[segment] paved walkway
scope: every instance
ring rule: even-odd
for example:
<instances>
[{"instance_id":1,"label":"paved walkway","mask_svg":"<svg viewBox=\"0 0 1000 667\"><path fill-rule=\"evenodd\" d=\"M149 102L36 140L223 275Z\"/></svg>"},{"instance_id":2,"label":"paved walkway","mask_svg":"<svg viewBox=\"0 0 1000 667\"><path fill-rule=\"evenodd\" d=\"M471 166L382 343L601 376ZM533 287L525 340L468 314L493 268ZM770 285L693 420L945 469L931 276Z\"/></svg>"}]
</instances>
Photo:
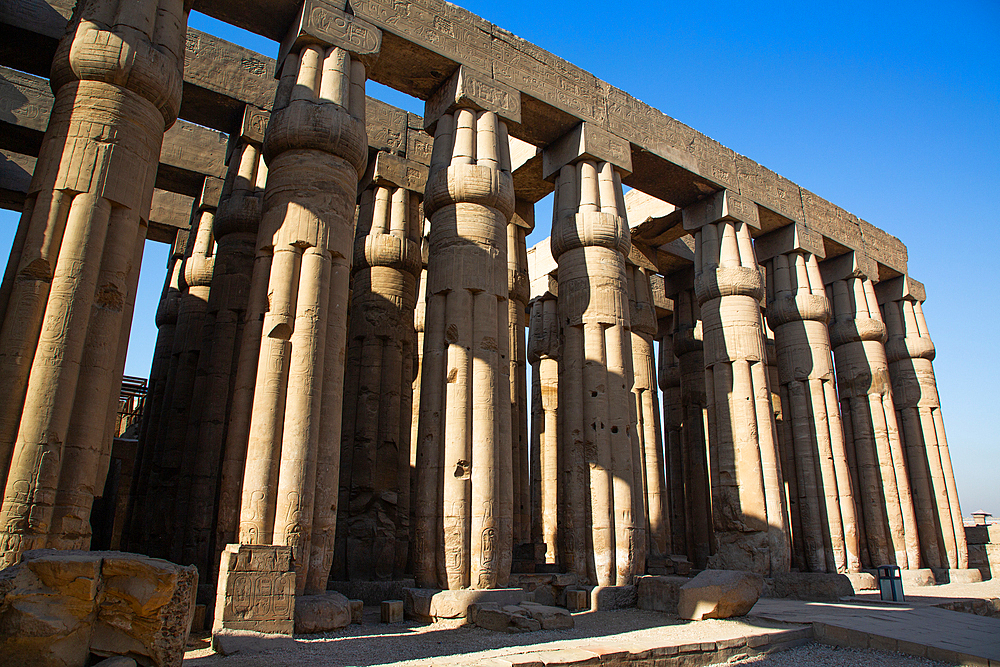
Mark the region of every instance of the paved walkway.
<instances>
[{"instance_id":1,"label":"paved walkway","mask_svg":"<svg viewBox=\"0 0 1000 667\"><path fill-rule=\"evenodd\" d=\"M1000 582L987 582L983 584L959 584L915 589L904 604L880 603L875 595L865 595L839 603L825 603L778 599L761 599L751 612L751 617L795 623L812 623L817 641L847 646L890 650L957 664L1000 666L1000 619L944 609L934 605L946 604L951 605L966 600L995 600Z\"/></svg>"}]
</instances>

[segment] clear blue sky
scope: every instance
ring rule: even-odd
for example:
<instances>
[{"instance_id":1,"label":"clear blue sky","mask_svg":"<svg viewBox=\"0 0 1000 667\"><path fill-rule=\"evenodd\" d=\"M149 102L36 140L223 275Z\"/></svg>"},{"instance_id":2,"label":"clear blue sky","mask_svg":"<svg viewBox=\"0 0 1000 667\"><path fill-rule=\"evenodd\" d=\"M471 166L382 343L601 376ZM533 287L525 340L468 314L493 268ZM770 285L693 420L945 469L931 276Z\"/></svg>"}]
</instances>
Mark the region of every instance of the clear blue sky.
<instances>
[{"instance_id":1,"label":"clear blue sky","mask_svg":"<svg viewBox=\"0 0 1000 667\"><path fill-rule=\"evenodd\" d=\"M1000 293L1000 213L1000 4L992 0L946 3L832 3L822 8L800 3L756 2L679 3L620 1L613 3L464 0L460 5L564 58L900 238L908 246L910 274L928 286L925 310L938 353L935 367L964 514L981 508L1000 516L1000 416L1000 318L996 301ZM146 375L156 334L152 319L162 283L166 246L149 243L146 251L127 373ZM277 45L194 15L190 25L273 56ZM419 113L423 104L372 83L368 94ZM17 217L0 211L0 253L9 248ZM548 234L549 215L542 201L532 243Z\"/></svg>"}]
</instances>

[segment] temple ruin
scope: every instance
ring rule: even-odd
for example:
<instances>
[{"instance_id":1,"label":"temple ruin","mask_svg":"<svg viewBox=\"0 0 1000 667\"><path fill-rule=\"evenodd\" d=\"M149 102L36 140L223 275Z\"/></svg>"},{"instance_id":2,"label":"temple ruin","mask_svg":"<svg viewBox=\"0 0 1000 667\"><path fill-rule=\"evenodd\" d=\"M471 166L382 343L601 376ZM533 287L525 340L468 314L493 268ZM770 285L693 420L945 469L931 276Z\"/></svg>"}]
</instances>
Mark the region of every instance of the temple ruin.
<instances>
[{"instance_id":1,"label":"temple ruin","mask_svg":"<svg viewBox=\"0 0 1000 667\"><path fill-rule=\"evenodd\" d=\"M517 573L565 573L579 586L628 587L639 575L673 573L679 564L773 575L784 572L856 573L889 563L945 581L969 570L969 557L933 369L934 347L922 309L924 286L909 275L902 241L550 53L443 0L13 0L0 7L0 206L23 211L0 289L0 456L5 483L0 518L0 551L7 566L32 549L115 549L198 567L198 599L216 626L291 633L289 622L233 620L236 607L263 604L275 614L346 582L398 582L430 590L515 589ZM132 444L118 437L116 417L143 247L148 241L172 245L157 316L158 335L142 417ZM185 26L192 9L282 43L279 53L262 55ZM365 96L368 79L426 101L423 118ZM552 220L535 220L534 203L554 192ZM528 249L525 237L540 225L550 238Z\"/></svg>"}]
</instances>

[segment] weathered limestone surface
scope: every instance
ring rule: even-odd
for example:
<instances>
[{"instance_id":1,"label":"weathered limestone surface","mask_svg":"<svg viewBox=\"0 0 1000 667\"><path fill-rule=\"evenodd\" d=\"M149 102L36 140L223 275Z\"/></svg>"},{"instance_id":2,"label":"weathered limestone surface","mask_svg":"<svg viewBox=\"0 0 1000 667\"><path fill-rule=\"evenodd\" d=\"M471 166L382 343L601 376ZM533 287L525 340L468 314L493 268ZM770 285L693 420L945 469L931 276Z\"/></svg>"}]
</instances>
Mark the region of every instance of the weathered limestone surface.
<instances>
[{"instance_id":1,"label":"weathered limestone surface","mask_svg":"<svg viewBox=\"0 0 1000 667\"><path fill-rule=\"evenodd\" d=\"M683 452L682 427L684 413L681 398L679 362L674 353L672 330L673 326L673 316L659 319L657 337L659 356L657 366L657 378L662 397L664 468L664 503L669 519L670 530L669 539L673 553L688 553L686 505L688 501L685 491L685 457Z\"/></svg>"},{"instance_id":2,"label":"weathered limestone surface","mask_svg":"<svg viewBox=\"0 0 1000 667\"><path fill-rule=\"evenodd\" d=\"M855 500L864 530L861 541L863 566L874 567L879 564L894 563L905 569L918 569L921 565L917 528L906 462L898 430L886 355L884 347L885 330L870 277L873 267L869 267L863 254L850 253L824 262L821 267L827 293L833 304L833 317L829 330L835 361L838 389Z\"/></svg>"},{"instance_id":3,"label":"weathered limestone surface","mask_svg":"<svg viewBox=\"0 0 1000 667\"><path fill-rule=\"evenodd\" d=\"M512 438L511 434L508 285L508 227L515 205L505 121L519 119L520 96L496 83L473 76L462 67L427 103L426 125L435 129L434 151L423 206L430 221L429 254L419 432L417 446L417 480L414 572L418 585L428 587L490 589L505 586L510 572L513 532ZM484 100L484 90L497 93Z\"/></svg>"},{"instance_id":4,"label":"weathered limestone surface","mask_svg":"<svg viewBox=\"0 0 1000 667\"><path fill-rule=\"evenodd\" d=\"M107 415L91 408L110 405L124 352L118 353L139 271L135 258L144 238L163 132L175 121L180 101L183 39L187 13L180 0L156 8L129 2L81 3L53 62L51 84L56 96L4 282L0 290L0 378L8 397L0 411L0 460L8 470L0 524L0 543L6 563L15 563L24 550L56 543L82 546L89 542L89 509L102 481ZM63 469L74 477L60 484ZM118 58L123 48L128 48L129 60Z\"/></svg>"},{"instance_id":5,"label":"weathered limestone surface","mask_svg":"<svg viewBox=\"0 0 1000 667\"><path fill-rule=\"evenodd\" d=\"M353 280L345 378L340 474L340 493L334 576L339 580L401 579L406 568L409 544L412 389L415 337L413 318L421 260L422 212L419 205L428 172L422 165L380 151L376 158L372 183L361 195L354 249ZM408 173L419 177L405 178Z\"/></svg>"},{"instance_id":6,"label":"weathered limestone surface","mask_svg":"<svg viewBox=\"0 0 1000 667\"><path fill-rule=\"evenodd\" d=\"M704 571L679 589L677 614L681 619L702 620L708 618L727 618L747 615L759 598L764 586L763 578L757 573L742 571L709 569Z\"/></svg>"},{"instance_id":7,"label":"weathered limestone surface","mask_svg":"<svg viewBox=\"0 0 1000 667\"><path fill-rule=\"evenodd\" d=\"M327 6L323 10L352 27L354 41L327 32L304 14L282 46L281 79L262 151L269 168L256 251L265 258L255 265L253 281L267 274L267 302L259 348L240 511L239 540L241 544L284 544L292 547L298 594L324 592L333 556L339 475L341 415L349 274L353 250L354 207L358 182L367 167L364 95L366 71L380 47L381 32L367 24ZM240 367L255 360L240 358Z\"/></svg>"},{"instance_id":8,"label":"weathered limestone surface","mask_svg":"<svg viewBox=\"0 0 1000 667\"><path fill-rule=\"evenodd\" d=\"M784 413L781 425L788 436L783 440L783 474L797 496L791 516L793 540L800 566L814 572L858 572L862 567L851 483L836 393L834 371L827 327L831 312L816 257L823 253L822 238L804 227L793 225L758 239L755 248L767 274L767 321L774 332L781 406Z\"/></svg>"},{"instance_id":9,"label":"weathered limestone surface","mask_svg":"<svg viewBox=\"0 0 1000 667\"><path fill-rule=\"evenodd\" d=\"M194 611L197 569L129 553L44 549L23 552L21 562L0 572L0 624L5 629L0 644L0 662L27 667L75 667L85 664L92 654L99 656L129 655L155 667L180 667Z\"/></svg>"},{"instance_id":10,"label":"weathered limestone surface","mask_svg":"<svg viewBox=\"0 0 1000 667\"><path fill-rule=\"evenodd\" d=\"M627 268L630 313L632 360L634 379L632 390L635 396L636 432L639 447L637 460L640 464L636 471L637 488L644 490L644 512L647 518L646 530L648 535L650 555L665 556L673 551L670 541L670 524L666 501L665 465L662 445L657 376L653 345L653 339L658 330L648 270L629 264Z\"/></svg>"},{"instance_id":11,"label":"weathered limestone surface","mask_svg":"<svg viewBox=\"0 0 1000 667\"><path fill-rule=\"evenodd\" d=\"M529 466L528 416L525 331L527 323L527 312L530 295L527 256L526 237L534 228L534 205L526 200L516 200L515 210L507 229L508 275L508 304L511 422L512 454L512 475L514 506L513 523L513 544L518 545L532 541L531 530Z\"/></svg>"},{"instance_id":12,"label":"weathered limestone surface","mask_svg":"<svg viewBox=\"0 0 1000 667\"><path fill-rule=\"evenodd\" d=\"M556 192L553 213L552 254L559 266L559 314L564 334L560 360L561 482L569 495L560 523L562 566L581 579L602 586L629 585L635 575L644 572L646 549L644 494L639 473L642 464L636 431L626 263L630 241L621 186L621 172L631 168L628 146L595 127L584 123L543 153L544 173L556 175Z\"/></svg>"},{"instance_id":13,"label":"weathered limestone surface","mask_svg":"<svg viewBox=\"0 0 1000 667\"><path fill-rule=\"evenodd\" d=\"M763 290L762 278L750 237L749 226L758 224L756 205L723 191L683 211L684 227L696 235L695 290L701 309L704 331L705 379L708 411L713 513L716 547L709 565L766 574L789 570L789 545L777 441L775 436L771 398L766 375L766 357L760 307Z\"/></svg>"},{"instance_id":14,"label":"weathered limestone surface","mask_svg":"<svg viewBox=\"0 0 1000 667\"><path fill-rule=\"evenodd\" d=\"M227 630L240 630L268 634L292 635L295 624L296 598L295 592L296 574L292 559L292 550L289 546L230 544L222 551L212 634Z\"/></svg>"},{"instance_id":15,"label":"weathered limestone surface","mask_svg":"<svg viewBox=\"0 0 1000 667\"><path fill-rule=\"evenodd\" d=\"M919 530L921 553L924 563L934 568L968 569L968 550L939 400L932 362L935 355L935 347L930 337L922 306L924 295L923 286L905 275L877 285L876 290L887 331L886 352L900 437L905 451Z\"/></svg>"},{"instance_id":16,"label":"weathered limestone surface","mask_svg":"<svg viewBox=\"0 0 1000 667\"><path fill-rule=\"evenodd\" d=\"M567 490L561 487L558 431L559 419L559 404L558 370L560 354L560 330L557 298L549 292L532 299L527 349L527 359L532 365L532 432L531 451L533 543L545 545L545 563L559 563L558 548L559 518L566 506Z\"/></svg>"}]
</instances>

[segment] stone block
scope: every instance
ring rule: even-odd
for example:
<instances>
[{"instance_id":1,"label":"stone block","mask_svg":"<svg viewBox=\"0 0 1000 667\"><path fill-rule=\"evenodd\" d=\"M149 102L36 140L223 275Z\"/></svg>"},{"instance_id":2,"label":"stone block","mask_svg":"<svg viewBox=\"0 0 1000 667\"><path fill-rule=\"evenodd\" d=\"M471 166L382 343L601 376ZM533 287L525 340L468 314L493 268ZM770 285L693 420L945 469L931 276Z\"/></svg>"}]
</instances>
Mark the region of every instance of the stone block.
<instances>
[{"instance_id":1,"label":"stone block","mask_svg":"<svg viewBox=\"0 0 1000 667\"><path fill-rule=\"evenodd\" d=\"M969 569L932 569L936 583L977 583L983 580L980 570L971 568Z\"/></svg>"},{"instance_id":2,"label":"stone block","mask_svg":"<svg viewBox=\"0 0 1000 667\"><path fill-rule=\"evenodd\" d=\"M236 653L252 654L290 650L295 646L293 638L289 634L263 633L246 630L235 630L223 628L213 630L211 646L216 653L223 655L230 655Z\"/></svg>"},{"instance_id":3,"label":"stone block","mask_svg":"<svg viewBox=\"0 0 1000 667\"><path fill-rule=\"evenodd\" d=\"M383 600L392 599L404 599L404 590L415 585L414 579L409 579L366 581L362 580L352 581L333 581L328 583L328 590L334 590L343 594L350 599L359 599L366 605L379 605Z\"/></svg>"},{"instance_id":4,"label":"stone block","mask_svg":"<svg viewBox=\"0 0 1000 667\"><path fill-rule=\"evenodd\" d=\"M512 614L510 624L508 628L508 632L531 632L540 630L542 627L539 621L533 618L528 617L515 614Z\"/></svg>"},{"instance_id":5,"label":"stone block","mask_svg":"<svg viewBox=\"0 0 1000 667\"><path fill-rule=\"evenodd\" d=\"M460 107L472 108L477 110L494 112L504 120L518 125L521 121L521 96L518 90L496 80L487 75L465 66L460 66L456 72L428 99L425 105L424 121L424 129L431 133L441 116L454 111Z\"/></svg>"},{"instance_id":6,"label":"stone block","mask_svg":"<svg viewBox=\"0 0 1000 667\"><path fill-rule=\"evenodd\" d=\"M573 163L581 157L599 162L609 162L627 175L632 172L631 149L628 141L617 136L592 123L581 122L543 151L542 177L547 180L553 180L563 166Z\"/></svg>"},{"instance_id":7,"label":"stone block","mask_svg":"<svg viewBox=\"0 0 1000 667\"><path fill-rule=\"evenodd\" d=\"M137 663L134 659L124 656L114 656L103 660L93 665L93 667L137 667Z\"/></svg>"},{"instance_id":8,"label":"stone block","mask_svg":"<svg viewBox=\"0 0 1000 667\"><path fill-rule=\"evenodd\" d=\"M566 610L558 607L545 605L529 602L525 602L520 605L527 613L531 618L539 622L542 629L548 630L567 629L574 627L574 621L572 615Z\"/></svg>"},{"instance_id":9,"label":"stone block","mask_svg":"<svg viewBox=\"0 0 1000 667\"><path fill-rule=\"evenodd\" d=\"M191 630L196 631L204 631L205 629L207 607L203 604L197 604L195 607L195 611L192 619Z\"/></svg>"},{"instance_id":10,"label":"stone block","mask_svg":"<svg viewBox=\"0 0 1000 667\"><path fill-rule=\"evenodd\" d=\"M590 609L590 599L588 590L580 588L567 588L565 592L566 602L566 608L571 612L584 611Z\"/></svg>"},{"instance_id":11,"label":"stone block","mask_svg":"<svg viewBox=\"0 0 1000 667\"><path fill-rule=\"evenodd\" d=\"M478 608L475 614L475 624L479 627L494 631L503 632L507 632L513 617L511 613L501 609L495 605L474 605Z\"/></svg>"},{"instance_id":12,"label":"stone block","mask_svg":"<svg viewBox=\"0 0 1000 667\"><path fill-rule=\"evenodd\" d=\"M91 654L101 657L130 655L153 667L179 667L194 614L194 598L197 585L197 569L135 554L116 552L62 551L48 549L24 552L20 563L0 572L0 627L4 628L0 642L0 654L15 664L27 666L84 665Z\"/></svg>"},{"instance_id":13,"label":"stone block","mask_svg":"<svg viewBox=\"0 0 1000 667\"><path fill-rule=\"evenodd\" d=\"M754 229L760 229L759 215L756 203L728 190L722 190L682 210L683 228L687 231L693 232L708 224L712 224L726 220L744 222Z\"/></svg>"},{"instance_id":14,"label":"stone block","mask_svg":"<svg viewBox=\"0 0 1000 667\"><path fill-rule=\"evenodd\" d=\"M690 581L687 577L675 576L650 576L637 577L637 605L640 609L670 613L676 613L678 604L680 588Z\"/></svg>"},{"instance_id":15,"label":"stone block","mask_svg":"<svg viewBox=\"0 0 1000 667\"><path fill-rule=\"evenodd\" d=\"M306 44L320 44L324 46L336 46L347 50L370 66L378 56L381 46L382 32L373 25L355 16L344 11L346 3L327 0L306 0L280 47L276 67L279 74L287 56L293 49Z\"/></svg>"},{"instance_id":16,"label":"stone block","mask_svg":"<svg viewBox=\"0 0 1000 667\"><path fill-rule=\"evenodd\" d=\"M843 597L854 595L854 588L851 581L846 575L830 573L800 572L777 573L773 578L770 593L771 597L819 601L838 601Z\"/></svg>"},{"instance_id":17,"label":"stone block","mask_svg":"<svg viewBox=\"0 0 1000 667\"><path fill-rule=\"evenodd\" d=\"M476 603L494 602L499 606L521 603L530 597L528 591L519 588L505 589L477 590L472 589L439 591L432 589L408 588L404 590L404 612L407 617L428 620L466 618L469 605Z\"/></svg>"},{"instance_id":18,"label":"stone block","mask_svg":"<svg viewBox=\"0 0 1000 667\"><path fill-rule=\"evenodd\" d=\"M323 594L299 596L295 598L294 625L294 634L314 634L338 629L348 626L352 621L352 614L349 600L343 594L329 591Z\"/></svg>"},{"instance_id":19,"label":"stone block","mask_svg":"<svg viewBox=\"0 0 1000 667\"><path fill-rule=\"evenodd\" d=\"M686 555L682 555L672 554L670 557L674 567L674 574L687 577L690 574L692 566Z\"/></svg>"},{"instance_id":20,"label":"stone block","mask_svg":"<svg viewBox=\"0 0 1000 667\"><path fill-rule=\"evenodd\" d=\"M680 588L678 603L678 617L693 620L701 620L705 618L727 618L746 615L758 600L763 589L763 578L759 575L751 572L723 570L705 570Z\"/></svg>"},{"instance_id":21,"label":"stone block","mask_svg":"<svg viewBox=\"0 0 1000 667\"><path fill-rule=\"evenodd\" d=\"M595 611L604 611L634 607L636 606L637 591L635 585L627 585L623 586L598 586L593 588L590 593L591 601L591 609Z\"/></svg>"},{"instance_id":22,"label":"stone block","mask_svg":"<svg viewBox=\"0 0 1000 667\"><path fill-rule=\"evenodd\" d=\"M386 600L381 603L381 622L387 624L404 622L404 602L401 600Z\"/></svg>"},{"instance_id":23,"label":"stone block","mask_svg":"<svg viewBox=\"0 0 1000 667\"><path fill-rule=\"evenodd\" d=\"M360 600L349 600L349 605L351 617L351 623L356 624L361 624L363 621L364 601Z\"/></svg>"},{"instance_id":24,"label":"stone block","mask_svg":"<svg viewBox=\"0 0 1000 667\"><path fill-rule=\"evenodd\" d=\"M871 573L865 572L859 572L855 573L846 573L845 576L851 581L852 587L855 593L866 590L878 590L878 586L875 577Z\"/></svg>"},{"instance_id":25,"label":"stone block","mask_svg":"<svg viewBox=\"0 0 1000 667\"><path fill-rule=\"evenodd\" d=\"M933 586L937 584L933 571L929 568L921 568L919 569L904 569L900 570L904 589L904 595L907 587L916 587Z\"/></svg>"},{"instance_id":26,"label":"stone block","mask_svg":"<svg viewBox=\"0 0 1000 667\"><path fill-rule=\"evenodd\" d=\"M553 586L548 584L542 584L535 587L533 591L533 601L543 605L555 606L557 602L557 594Z\"/></svg>"},{"instance_id":27,"label":"stone block","mask_svg":"<svg viewBox=\"0 0 1000 667\"><path fill-rule=\"evenodd\" d=\"M279 634L292 635L295 628L295 576L290 547L273 545L249 545L231 544L222 552L213 629L213 633L221 629L246 630L264 634Z\"/></svg>"}]
</instances>

